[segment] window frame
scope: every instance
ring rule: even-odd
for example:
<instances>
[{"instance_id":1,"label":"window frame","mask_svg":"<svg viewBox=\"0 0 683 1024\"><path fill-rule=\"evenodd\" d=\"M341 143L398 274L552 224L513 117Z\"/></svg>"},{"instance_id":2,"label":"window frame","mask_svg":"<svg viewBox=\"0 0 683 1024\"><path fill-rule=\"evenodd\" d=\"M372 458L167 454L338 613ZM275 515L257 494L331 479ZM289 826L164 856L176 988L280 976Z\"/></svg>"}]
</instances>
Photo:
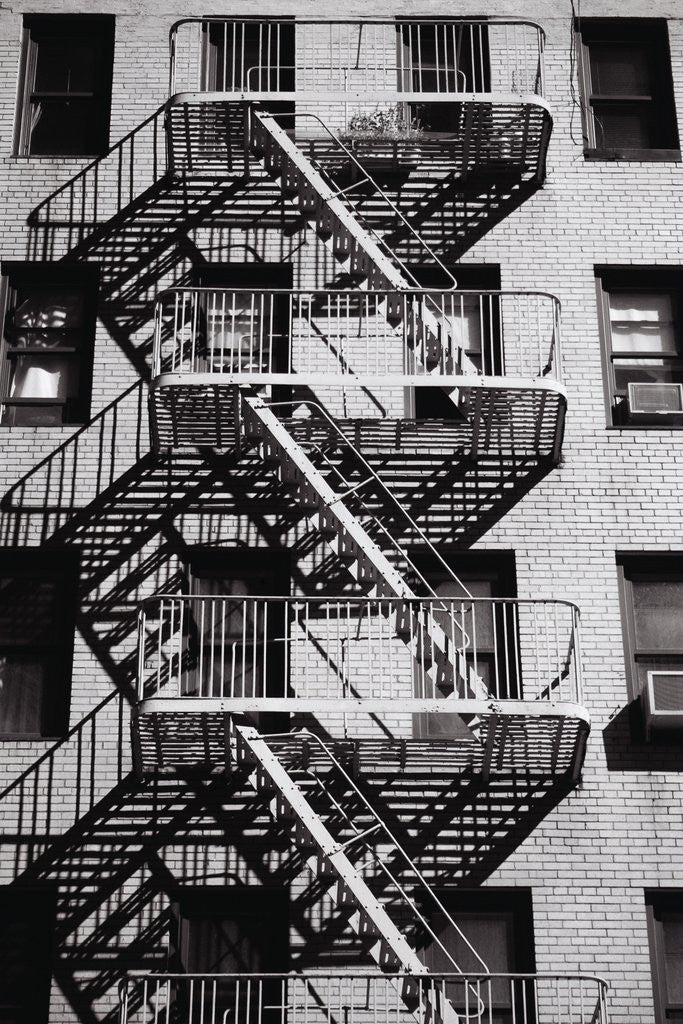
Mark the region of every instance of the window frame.
<instances>
[{"instance_id":1,"label":"window frame","mask_svg":"<svg viewBox=\"0 0 683 1024\"><path fill-rule=\"evenodd\" d=\"M584 158L588 160L600 160L681 161L681 154L674 93L668 26L665 18L576 18L574 28L584 145ZM610 43L626 45L630 42L647 44L658 59L652 61L651 66L655 80L655 89L652 96L634 98L641 102L651 103L655 114L655 123L668 145L645 147L612 147L600 146L596 136L593 104L600 101L633 106L634 97L595 93L592 88L590 62L590 43Z\"/></svg>"},{"instance_id":2,"label":"window frame","mask_svg":"<svg viewBox=\"0 0 683 1024\"><path fill-rule=\"evenodd\" d=\"M86 159L102 156L109 150L115 30L115 16L106 14L58 14L28 15L23 17L22 42L16 112L13 153L15 157L34 159ZM96 67L96 83L92 91L71 93L59 91L52 93L45 91L45 98L68 100L70 96L78 100L86 99L94 105L98 136L97 143L92 151L53 153L31 153L31 118L32 100L36 92L35 79L38 68L41 33L44 38L73 37L86 37L97 54Z\"/></svg>"},{"instance_id":3,"label":"window frame","mask_svg":"<svg viewBox=\"0 0 683 1024\"><path fill-rule=\"evenodd\" d=\"M0 336L0 428L45 430L86 424L90 419L99 282L99 268L93 264L81 265L3 261L0 289L0 311L2 315L2 332ZM37 350L44 356L51 353L72 356L79 366L78 394L75 398L48 400L29 398L10 399L9 390L12 377L11 362L14 351L8 336L13 294L17 288L61 287L82 291L83 298L83 326L70 329L81 336L79 345ZM59 406L63 408L61 423L12 423L2 422L7 409L20 406ZM31 354L32 348L17 349L18 354Z\"/></svg>"},{"instance_id":4,"label":"window frame","mask_svg":"<svg viewBox=\"0 0 683 1024\"><path fill-rule=\"evenodd\" d=\"M683 889L668 889L644 890L647 926L656 1024L667 1024L672 1019L668 1014L669 1009L677 1010L675 1019L683 1019L683 1003L670 1007L667 1002L666 993L666 981L664 963L665 951L661 913L674 915L683 921Z\"/></svg>"},{"instance_id":5,"label":"window frame","mask_svg":"<svg viewBox=\"0 0 683 1024\"><path fill-rule=\"evenodd\" d=\"M435 890L439 900L457 924L459 915L482 919L498 916L506 921L506 929L512 940L508 953L510 960L510 972L514 974L536 974L533 893L531 887L515 887L487 887L475 889L442 888ZM533 1024L535 1017L531 1003L522 1004L522 988L516 995L521 1005L511 1005L512 1020L524 1018L528 1024ZM425 934L422 955L425 963L430 970L437 973L432 954L434 945ZM424 903L422 908L432 926L439 912ZM491 1019L495 1021L497 1015L507 1011L492 1005Z\"/></svg>"},{"instance_id":6,"label":"window frame","mask_svg":"<svg viewBox=\"0 0 683 1024\"><path fill-rule=\"evenodd\" d=\"M683 583L683 552L617 552L617 575L619 590L625 668L630 700L641 698L642 690L638 677L637 662L639 656L648 656L649 649L639 650L636 642L635 615L632 581L629 575L634 573L644 579L649 579L654 582L678 579ZM683 645L680 650L676 649L662 649L649 654L650 657L664 656L674 657L680 653L683 662Z\"/></svg>"},{"instance_id":7,"label":"window frame","mask_svg":"<svg viewBox=\"0 0 683 1024\"><path fill-rule=\"evenodd\" d=\"M67 734L69 728L74 646L76 625L79 570L79 556L75 549L44 550L39 548L0 548L0 578L57 580L58 619L55 625L56 641L48 646L53 655L51 666L53 675L52 689L42 707L40 732L27 732L5 731L4 724L0 722L0 742L6 740L31 742L58 739ZM0 636L0 652L6 646Z\"/></svg>"},{"instance_id":8,"label":"window frame","mask_svg":"<svg viewBox=\"0 0 683 1024\"><path fill-rule=\"evenodd\" d=\"M640 414L637 421L630 420L627 407L622 402L623 418L620 413L615 399L623 397L616 384L614 373L614 352L611 323L610 294L618 291L657 294L671 294L674 298L678 314L675 321L679 353L666 358L679 359L683 365L683 267L632 266L596 265L594 269L596 286L596 299L601 347L604 392L607 428L622 430L683 430L683 413L666 415L653 415L650 421ZM658 353L643 353L633 352L628 354L633 358L659 358Z\"/></svg>"}]
</instances>

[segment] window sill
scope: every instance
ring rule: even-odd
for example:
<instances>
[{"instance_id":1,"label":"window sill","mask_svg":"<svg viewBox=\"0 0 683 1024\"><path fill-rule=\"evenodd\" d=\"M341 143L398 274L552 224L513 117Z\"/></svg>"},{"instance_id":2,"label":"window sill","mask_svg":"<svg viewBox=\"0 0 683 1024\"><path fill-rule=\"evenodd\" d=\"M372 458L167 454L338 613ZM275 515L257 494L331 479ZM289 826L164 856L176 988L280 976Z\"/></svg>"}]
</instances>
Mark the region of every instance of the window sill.
<instances>
[{"instance_id":1,"label":"window sill","mask_svg":"<svg viewBox=\"0 0 683 1024\"><path fill-rule=\"evenodd\" d=\"M584 156L586 160L604 162L682 162L681 149L590 149L584 149Z\"/></svg>"},{"instance_id":2,"label":"window sill","mask_svg":"<svg viewBox=\"0 0 683 1024\"><path fill-rule=\"evenodd\" d=\"M678 432L683 431L683 423L675 424L662 424L658 423L646 424L618 424L608 423L605 428L609 431L634 431L636 432L647 431L651 432L655 431Z\"/></svg>"},{"instance_id":3,"label":"window sill","mask_svg":"<svg viewBox=\"0 0 683 1024\"><path fill-rule=\"evenodd\" d=\"M44 735L38 734L24 734L0 733L0 743L5 742L40 743L52 744L65 738L65 734Z\"/></svg>"},{"instance_id":4,"label":"window sill","mask_svg":"<svg viewBox=\"0 0 683 1024\"><path fill-rule=\"evenodd\" d=\"M54 163L71 163L77 161L91 161L100 159L110 152L106 150L100 153L82 154L57 154L53 155L41 154L11 154L10 159L17 162Z\"/></svg>"}]
</instances>

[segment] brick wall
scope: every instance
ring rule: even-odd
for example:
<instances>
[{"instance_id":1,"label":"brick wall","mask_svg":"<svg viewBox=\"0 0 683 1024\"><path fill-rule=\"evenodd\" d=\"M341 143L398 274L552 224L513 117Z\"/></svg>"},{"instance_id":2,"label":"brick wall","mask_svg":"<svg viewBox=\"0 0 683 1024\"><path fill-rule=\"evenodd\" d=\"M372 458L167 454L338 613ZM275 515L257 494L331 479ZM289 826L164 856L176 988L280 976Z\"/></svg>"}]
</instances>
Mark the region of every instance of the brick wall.
<instances>
[{"instance_id":1,"label":"brick wall","mask_svg":"<svg viewBox=\"0 0 683 1024\"><path fill-rule=\"evenodd\" d=\"M308 927L292 922L293 962L324 962L334 944L334 930L324 930L331 908L306 896L309 879L298 873L288 844L246 794L207 780L137 782L131 778L128 720L135 687L137 602L165 588L179 590L185 551L193 545L284 547L294 553L298 591L329 566L328 555L285 491L272 487L272 471L257 461L198 451L158 459L150 454L146 409L155 295L166 286L187 282L193 266L205 260L292 262L295 287L329 287L342 280L340 267L269 181L160 181L164 159L160 116L100 164L96 207L91 172L76 227L64 225L83 178L27 224L30 212L84 169L78 160L11 157L22 14L34 11L23 1L0 13L0 158L5 189L2 260L81 258L101 265L101 289L93 378L93 423L85 428L0 428L1 546L75 546L81 553L81 581L70 713L71 737L64 742L4 740L0 779L10 790L0 799L7 836L0 849L0 878L9 885L48 880L60 886L60 915L50 1021L105 1020L115 1000L117 971L165 967L172 923L169 908L178 885L290 882ZM420 864L439 885L531 886L538 970L589 971L609 979L614 1021L654 1021L643 889L681 885L680 754L674 746L647 746L630 738L615 551L681 551L680 431L607 428L593 266L599 264L681 266L681 163L586 162L582 153L580 112L570 94L570 10L539 2L524 15L541 22L547 34L546 96L555 116L545 185L523 199L470 186L433 213L434 237L446 257L500 265L503 288L548 290L562 301L564 372L569 402L562 465L550 470L522 461L448 459L438 452L419 452L420 463L373 455L436 544L515 550L519 597L561 597L578 603L582 614L585 699L593 721L581 785L567 794L528 777L500 780L474 793L462 772L418 778L414 794L396 794L397 780L386 777L384 799L429 821L437 802L453 798L458 817L415 843ZM166 99L168 31L175 19L207 12L182 5L101 3L96 10L117 15L111 144L153 116ZM683 25L675 4L592 1L583 16L662 16L668 20L678 116L683 119ZM382 1L372 15L445 15L443 4ZM372 401L313 389L338 414L370 413ZM363 16L367 6L301 3L295 13ZM234 16L261 14L261 5L250 1L232 4ZM485 13L515 17L518 5L491 2ZM53 12L83 12L76 0L52 0ZM480 219L493 192L504 214ZM400 410L403 395L388 392L374 396ZM425 471L436 484L428 500L419 486ZM120 190L119 154L128 174Z\"/></svg>"}]
</instances>

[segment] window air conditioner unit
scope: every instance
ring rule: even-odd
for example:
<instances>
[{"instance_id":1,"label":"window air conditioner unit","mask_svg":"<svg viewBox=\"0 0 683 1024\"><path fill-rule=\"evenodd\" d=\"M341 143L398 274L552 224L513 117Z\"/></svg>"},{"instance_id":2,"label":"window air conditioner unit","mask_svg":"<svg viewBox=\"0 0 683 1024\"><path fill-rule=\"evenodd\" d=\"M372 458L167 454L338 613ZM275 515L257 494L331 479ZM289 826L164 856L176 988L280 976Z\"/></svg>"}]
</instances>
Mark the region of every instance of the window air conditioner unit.
<instances>
[{"instance_id":1,"label":"window air conditioner unit","mask_svg":"<svg viewBox=\"0 0 683 1024\"><path fill-rule=\"evenodd\" d=\"M649 736L652 729L662 728L667 729L683 728L683 671L649 670L647 676L647 683L643 696L644 702L646 735Z\"/></svg>"},{"instance_id":2,"label":"window air conditioner unit","mask_svg":"<svg viewBox=\"0 0 683 1024\"><path fill-rule=\"evenodd\" d=\"M632 417L645 416L663 416L679 414L683 414L683 385L676 383L628 383L628 399L629 411Z\"/></svg>"}]
</instances>

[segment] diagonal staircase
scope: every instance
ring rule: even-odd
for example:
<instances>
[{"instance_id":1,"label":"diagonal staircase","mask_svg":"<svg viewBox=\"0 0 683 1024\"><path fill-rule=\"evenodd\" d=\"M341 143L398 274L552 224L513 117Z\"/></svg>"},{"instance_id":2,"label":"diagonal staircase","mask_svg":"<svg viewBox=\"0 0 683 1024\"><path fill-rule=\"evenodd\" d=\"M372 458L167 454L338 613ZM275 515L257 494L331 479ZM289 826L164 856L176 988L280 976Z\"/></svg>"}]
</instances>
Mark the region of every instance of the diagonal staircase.
<instances>
[{"instance_id":1,"label":"diagonal staircase","mask_svg":"<svg viewBox=\"0 0 683 1024\"><path fill-rule=\"evenodd\" d=\"M278 179L283 197L295 202L302 215L348 273L371 289L408 290L420 285L406 266L375 230L361 223L353 206L353 190L360 185L370 185L392 221L398 217L415 239L429 261L436 263L455 286L456 282L438 258L353 155L319 118L315 117L343 156L350 161L361 179L344 189L337 188L311 161L272 116L252 108L249 137L249 149L261 160L268 174ZM455 336L447 320L426 295L417 305L417 316L424 333L431 337L434 351L441 352L447 346L449 354L447 361L452 373L479 376L479 371L465 353L460 339ZM451 399L459 406L458 391L450 391ZM388 320L398 311L387 310Z\"/></svg>"},{"instance_id":2,"label":"diagonal staircase","mask_svg":"<svg viewBox=\"0 0 683 1024\"><path fill-rule=\"evenodd\" d=\"M231 725L231 755L236 765L247 769L247 780L256 793L273 792L268 808L275 821L290 820L292 838L316 878L327 884L329 896L338 907L346 912L350 928L367 943L369 953L383 971L425 976L429 971L355 865L353 851L371 835L389 845L412 877L412 887L431 899L463 939L486 973L488 969L427 884L424 878L378 815L371 807L324 742L309 733L308 740L317 743L323 755L343 776L347 784L361 800L372 824L365 828L355 826L352 815L333 799L333 806L341 815L351 832L351 837L342 842L334 836L282 759L263 735L255 728L233 718ZM432 930L418 903L385 863L378 861L385 875L389 877L398 903L411 920L437 942L450 961L455 972L462 973L456 962ZM465 1018L457 1012L444 992L430 989L427 998L430 1002L431 1018L439 1024L460 1024ZM411 985L402 979L397 981L397 986L407 1005L411 1004ZM480 1004L476 1016L484 1009Z\"/></svg>"},{"instance_id":3,"label":"diagonal staircase","mask_svg":"<svg viewBox=\"0 0 683 1024\"><path fill-rule=\"evenodd\" d=\"M345 445L370 472L372 476L340 493L334 490L303 448L269 406L258 396L242 388L240 425L246 441L257 444L264 460L272 463L281 482L294 487L307 519L326 541L351 574L372 596L410 598L418 596L390 560L369 529L370 524L401 562L413 568L435 599L434 606L421 612L417 606L404 605L413 622L394 623L395 630L408 643L422 647L412 651L425 665L425 646L429 651L429 674L435 690L453 699L468 697L488 699L489 695L479 677L467 662L466 651L469 639L461 624L444 610L440 613L438 599L399 543L365 505L367 525L349 510L347 499L371 479L380 484L391 501L399 507L412 526L434 550L407 512L403 509L347 438L342 434ZM455 582L466 590L450 570Z\"/></svg>"}]
</instances>

